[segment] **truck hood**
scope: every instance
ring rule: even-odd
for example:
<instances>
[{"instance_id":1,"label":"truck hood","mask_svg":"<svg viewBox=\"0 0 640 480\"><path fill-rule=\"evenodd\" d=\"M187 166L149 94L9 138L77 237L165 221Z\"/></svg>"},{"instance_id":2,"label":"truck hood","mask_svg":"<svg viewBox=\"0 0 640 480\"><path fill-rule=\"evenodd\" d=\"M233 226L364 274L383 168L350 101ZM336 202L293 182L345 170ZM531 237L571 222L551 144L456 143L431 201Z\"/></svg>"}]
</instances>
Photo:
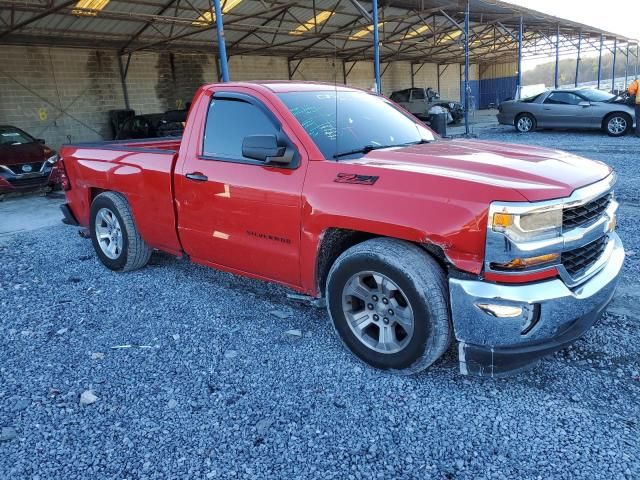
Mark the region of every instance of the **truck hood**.
<instances>
[{"instance_id":1,"label":"truck hood","mask_svg":"<svg viewBox=\"0 0 640 480\"><path fill-rule=\"evenodd\" d=\"M521 145L471 140L440 140L433 143L373 151L358 160L353 160L348 163L364 164L370 167L448 178L457 178L462 180L516 190L528 201L539 201L567 197L576 189L596 182L606 177L611 173L611 169L603 163L587 159L557 150Z\"/></svg>"}]
</instances>

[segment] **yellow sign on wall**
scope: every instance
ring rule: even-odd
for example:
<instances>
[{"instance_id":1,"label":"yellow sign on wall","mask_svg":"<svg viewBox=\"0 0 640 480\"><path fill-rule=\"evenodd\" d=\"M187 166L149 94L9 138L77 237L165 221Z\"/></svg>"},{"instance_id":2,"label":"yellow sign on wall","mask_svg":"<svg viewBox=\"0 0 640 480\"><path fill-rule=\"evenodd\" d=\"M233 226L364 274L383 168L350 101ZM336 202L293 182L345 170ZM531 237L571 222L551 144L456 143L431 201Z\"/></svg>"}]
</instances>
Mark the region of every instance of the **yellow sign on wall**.
<instances>
[{"instance_id":1,"label":"yellow sign on wall","mask_svg":"<svg viewBox=\"0 0 640 480\"><path fill-rule=\"evenodd\" d=\"M48 118L48 113L47 109L43 108L40 108L38 112L38 114L40 121L46 121Z\"/></svg>"}]
</instances>

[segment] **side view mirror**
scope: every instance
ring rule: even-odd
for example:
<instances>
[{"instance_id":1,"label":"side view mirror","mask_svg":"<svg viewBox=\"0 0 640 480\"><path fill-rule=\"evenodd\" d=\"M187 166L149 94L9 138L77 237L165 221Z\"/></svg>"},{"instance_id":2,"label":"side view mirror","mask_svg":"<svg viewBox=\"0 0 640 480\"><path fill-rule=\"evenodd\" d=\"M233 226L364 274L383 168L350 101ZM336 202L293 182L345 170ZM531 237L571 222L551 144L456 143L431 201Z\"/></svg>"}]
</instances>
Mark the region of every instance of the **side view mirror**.
<instances>
[{"instance_id":1,"label":"side view mirror","mask_svg":"<svg viewBox=\"0 0 640 480\"><path fill-rule=\"evenodd\" d=\"M590 107L591 105L591 103L587 101L580 101L578 105L582 107Z\"/></svg>"},{"instance_id":2,"label":"side view mirror","mask_svg":"<svg viewBox=\"0 0 640 480\"><path fill-rule=\"evenodd\" d=\"M43 139L36 139L36 142L44 145L47 142Z\"/></svg>"},{"instance_id":3,"label":"side view mirror","mask_svg":"<svg viewBox=\"0 0 640 480\"><path fill-rule=\"evenodd\" d=\"M243 138L242 149L242 153L244 157L249 158L271 164L286 165L290 164L293 159L293 150L279 144L278 139L276 135L250 135Z\"/></svg>"}]
</instances>

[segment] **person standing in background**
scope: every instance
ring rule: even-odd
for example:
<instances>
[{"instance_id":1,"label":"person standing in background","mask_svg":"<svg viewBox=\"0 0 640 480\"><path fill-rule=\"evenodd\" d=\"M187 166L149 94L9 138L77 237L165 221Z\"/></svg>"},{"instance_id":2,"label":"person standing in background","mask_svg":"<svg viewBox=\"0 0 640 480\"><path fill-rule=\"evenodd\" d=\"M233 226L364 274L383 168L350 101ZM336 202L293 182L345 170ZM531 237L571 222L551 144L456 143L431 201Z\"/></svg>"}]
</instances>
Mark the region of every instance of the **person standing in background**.
<instances>
[{"instance_id":1,"label":"person standing in background","mask_svg":"<svg viewBox=\"0 0 640 480\"><path fill-rule=\"evenodd\" d=\"M631 83L628 88L628 93L631 97L635 97L635 121L636 123L635 128L635 132L636 136L640 137L640 85L640 81L637 77Z\"/></svg>"}]
</instances>

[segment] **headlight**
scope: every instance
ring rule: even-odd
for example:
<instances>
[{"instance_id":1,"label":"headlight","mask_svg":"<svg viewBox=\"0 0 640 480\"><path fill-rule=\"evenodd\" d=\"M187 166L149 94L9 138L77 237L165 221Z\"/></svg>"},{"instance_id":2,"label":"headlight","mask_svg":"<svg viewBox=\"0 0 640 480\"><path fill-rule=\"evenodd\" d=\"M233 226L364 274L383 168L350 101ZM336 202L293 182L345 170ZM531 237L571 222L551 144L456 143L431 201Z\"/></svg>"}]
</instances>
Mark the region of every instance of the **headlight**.
<instances>
[{"instance_id":1,"label":"headlight","mask_svg":"<svg viewBox=\"0 0 640 480\"><path fill-rule=\"evenodd\" d=\"M453 102L451 102L448 104L450 108L455 108L456 106L457 105Z\"/></svg>"},{"instance_id":2,"label":"headlight","mask_svg":"<svg viewBox=\"0 0 640 480\"><path fill-rule=\"evenodd\" d=\"M561 234L562 224L562 208L557 208L540 212L531 212L523 214L511 214L506 211L494 213L491 222L492 230L503 233L513 240L517 241L538 240L556 237Z\"/></svg>"},{"instance_id":3,"label":"headlight","mask_svg":"<svg viewBox=\"0 0 640 480\"><path fill-rule=\"evenodd\" d=\"M56 153L47 158L46 163L52 165L58 162L59 157L60 156Z\"/></svg>"}]
</instances>

